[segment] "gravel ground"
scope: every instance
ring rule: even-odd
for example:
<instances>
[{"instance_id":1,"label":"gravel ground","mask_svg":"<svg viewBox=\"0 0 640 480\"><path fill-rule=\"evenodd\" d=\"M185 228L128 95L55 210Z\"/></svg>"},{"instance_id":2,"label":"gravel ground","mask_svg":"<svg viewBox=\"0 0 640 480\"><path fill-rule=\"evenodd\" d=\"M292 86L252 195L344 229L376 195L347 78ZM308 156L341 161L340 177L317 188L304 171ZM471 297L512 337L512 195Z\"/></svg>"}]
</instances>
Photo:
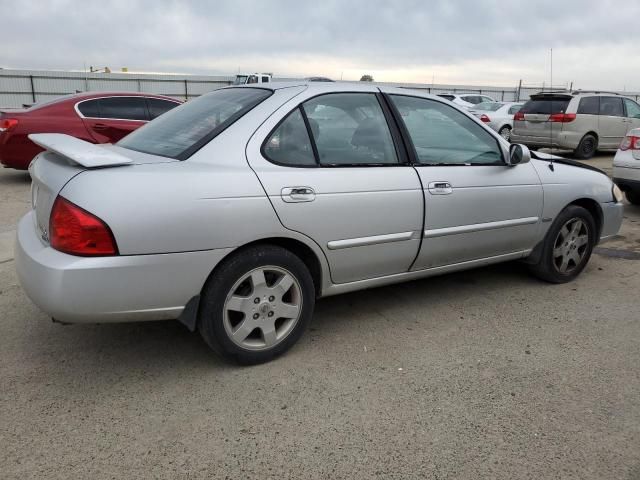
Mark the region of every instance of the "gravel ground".
<instances>
[{"instance_id":1,"label":"gravel ground","mask_svg":"<svg viewBox=\"0 0 640 480\"><path fill-rule=\"evenodd\" d=\"M633 253L640 252L640 208L628 206L621 236L602 246L582 276L572 284L553 286L532 279L520 264L507 264L320 300L311 329L287 355L269 364L247 368L225 364L208 351L201 339L176 322L151 322L142 324L61 326L54 324L27 299L16 280L10 243L17 218L29 208L28 175L5 170L0 175L0 477L9 479L48 478L353 478L640 479L640 265ZM612 157L602 155L589 163L608 167Z\"/></svg>"}]
</instances>

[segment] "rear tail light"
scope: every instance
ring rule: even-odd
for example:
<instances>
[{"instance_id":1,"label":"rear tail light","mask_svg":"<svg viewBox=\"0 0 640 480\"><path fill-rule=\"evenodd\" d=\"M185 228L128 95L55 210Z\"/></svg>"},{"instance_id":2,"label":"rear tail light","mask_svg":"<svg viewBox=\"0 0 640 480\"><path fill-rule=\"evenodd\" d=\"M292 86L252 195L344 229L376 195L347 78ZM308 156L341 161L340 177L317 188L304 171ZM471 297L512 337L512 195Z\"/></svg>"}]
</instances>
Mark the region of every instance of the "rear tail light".
<instances>
[{"instance_id":1,"label":"rear tail light","mask_svg":"<svg viewBox=\"0 0 640 480\"><path fill-rule=\"evenodd\" d=\"M574 121L576 118L576 114L557 113L555 114L550 115L549 120L550 122L561 123L568 123Z\"/></svg>"},{"instance_id":2,"label":"rear tail light","mask_svg":"<svg viewBox=\"0 0 640 480\"><path fill-rule=\"evenodd\" d=\"M525 116L523 112L516 112L514 116L514 121L523 121L525 120Z\"/></svg>"},{"instance_id":3,"label":"rear tail light","mask_svg":"<svg viewBox=\"0 0 640 480\"><path fill-rule=\"evenodd\" d=\"M489 117L485 114L483 114L480 116L480 120L483 122L487 123L491 121Z\"/></svg>"},{"instance_id":4,"label":"rear tail light","mask_svg":"<svg viewBox=\"0 0 640 480\"><path fill-rule=\"evenodd\" d=\"M623 151L630 150L640 150L640 137L629 135L624 138L619 148Z\"/></svg>"},{"instance_id":5,"label":"rear tail light","mask_svg":"<svg viewBox=\"0 0 640 480\"><path fill-rule=\"evenodd\" d=\"M118 254L117 246L111 230L102 220L62 197L58 196L55 201L51 212L49 237L51 246L57 250L73 255L84 256L110 256Z\"/></svg>"},{"instance_id":6,"label":"rear tail light","mask_svg":"<svg viewBox=\"0 0 640 480\"><path fill-rule=\"evenodd\" d=\"M12 129L13 128L18 124L18 120L13 118L2 118L4 119L0 119L0 132L1 132Z\"/></svg>"}]
</instances>

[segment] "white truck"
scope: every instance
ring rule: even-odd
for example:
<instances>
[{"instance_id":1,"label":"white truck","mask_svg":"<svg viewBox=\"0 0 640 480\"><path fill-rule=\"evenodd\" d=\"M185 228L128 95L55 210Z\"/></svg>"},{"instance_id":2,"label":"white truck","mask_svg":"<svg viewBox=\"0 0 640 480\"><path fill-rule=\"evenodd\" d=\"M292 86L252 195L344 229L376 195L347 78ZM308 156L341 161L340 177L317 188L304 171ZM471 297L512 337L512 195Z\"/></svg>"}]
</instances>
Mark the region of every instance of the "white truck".
<instances>
[{"instance_id":1,"label":"white truck","mask_svg":"<svg viewBox=\"0 0 640 480\"><path fill-rule=\"evenodd\" d=\"M268 83L272 81L272 73L254 73L252 74L238 74L234 80L233 85L256 84L264 83Z\"/></svg>"}]
</instances>

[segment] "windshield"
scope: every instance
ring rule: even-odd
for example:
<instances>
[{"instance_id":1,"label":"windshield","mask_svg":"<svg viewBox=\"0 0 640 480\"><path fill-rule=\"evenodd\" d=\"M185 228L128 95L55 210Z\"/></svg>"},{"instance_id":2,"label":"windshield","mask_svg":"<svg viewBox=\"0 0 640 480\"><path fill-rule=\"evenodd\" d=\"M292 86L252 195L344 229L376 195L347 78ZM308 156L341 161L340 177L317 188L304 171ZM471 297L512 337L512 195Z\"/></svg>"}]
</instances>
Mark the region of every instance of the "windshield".
<instances>
[{"instance_id":1,"label":"windshield","mask_svg":"<svg viewBox=\"0 0 640 480\"><path fill-rule=\"evenodd\" d=\"M169 111L130 134L120 141L118 145L125 148L146 153L184 160L265 99L271 95L271 90L256 88L224 88L199 97Z\"/></svg>"},{"instance_id":2,"label":"windshield","mask_svg":"<svg viewBox=\"0 0 640 480\"><path fill-rule=\"evenodd\" d=\"M503 106L503 104L498 102L483 102L478 104L473 107L474 110L492 111L496 111Z\"/></svg>"}]
</instances>

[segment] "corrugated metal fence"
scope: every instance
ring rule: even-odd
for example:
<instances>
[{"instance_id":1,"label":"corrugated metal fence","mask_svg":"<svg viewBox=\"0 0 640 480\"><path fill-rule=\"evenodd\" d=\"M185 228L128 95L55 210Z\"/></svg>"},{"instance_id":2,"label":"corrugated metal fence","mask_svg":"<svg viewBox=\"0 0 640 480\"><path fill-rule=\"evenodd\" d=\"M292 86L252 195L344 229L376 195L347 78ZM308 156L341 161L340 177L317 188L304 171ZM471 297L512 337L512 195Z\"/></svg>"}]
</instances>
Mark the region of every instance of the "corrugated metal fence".
<instances>
[{"instance_id":1,"label":"corrugated metal fence","mask_svg":"<svg viewBox=\"0 0 640 480\"><path fill-rule=\"evenodd\" d=\"M215 76L133 73L93 73L62 71L22 70L0 69L0 107L18 107L52 99L62 95L88 91L121 91L142 92L167 95L182 100L187 100L232 83L235 76ZM507 87L431 84L377 82L377 84L422 90L431 93L481 94L490 96L500 101L527 100L531 94L541 91L543 86L523 85L511 88ZM638 100L640 93L618 92ZM293 80L277 77L273 80Z\"/></svg>"}]
</instances>

